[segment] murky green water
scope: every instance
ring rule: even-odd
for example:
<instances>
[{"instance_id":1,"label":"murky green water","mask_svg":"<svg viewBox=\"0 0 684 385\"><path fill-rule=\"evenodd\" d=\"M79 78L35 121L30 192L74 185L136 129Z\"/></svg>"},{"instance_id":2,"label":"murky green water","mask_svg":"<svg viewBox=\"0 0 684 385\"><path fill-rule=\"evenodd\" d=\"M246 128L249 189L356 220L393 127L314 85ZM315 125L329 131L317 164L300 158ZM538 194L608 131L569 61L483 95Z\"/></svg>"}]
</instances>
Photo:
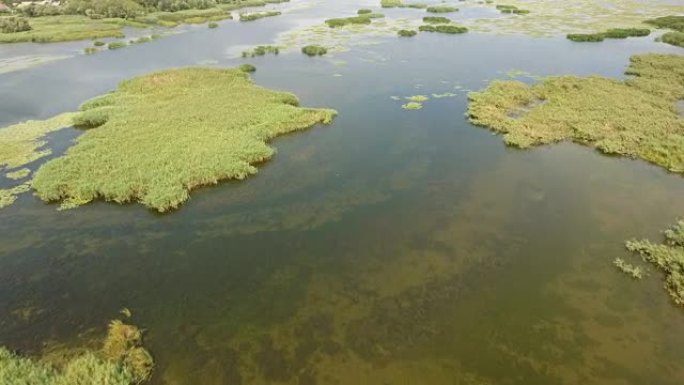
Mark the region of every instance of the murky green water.
<instances>
[{"instance_id":1,"label":"murky green water","mask_svg":"<svg viewBox=\"0 0 684 385\"><path fill-rule=\"evenodd\" d=\"M100 332L123 306L133 310L133 321L147 329L147 343L157 360L154 384L680 384L684 382L684 314L670 303L656 271L638 283L617 272L610 262L625 254L622 241L631 237L654 237L684 211L684 180L643 162L606 157L576 145L564 144L527 151L505 149L500 138L465 121L466 89L476 89L514 69L538 75L566 74L621 76L630 54L646 52L677 52L648 38L579 46L561 39L539 39L476 34L445 36L426 34L413 39L386 38L378 45L360 47L323 59L311 59L297 53L255 59L257 84L296 92L304 105L336 108L341 114L333 124L275 140L278 153L254 178L195 191L190 202L172 215L156 215L137 205L120 206L101 202L62 213L28 195L0 213L0 344L38 355L46 342L78 343L92 327ZM253 23L224 22L219 30L200 28L148 44L90 56L81 56L30 69L0 75L0 122L4 124L74 109L83 100L113 88L118 81L153 70L202 62L230 66L243 62L230 54L238 46L269 42L277 33L305 20L327 16L320 6ZM390 97L447 92L457 96L428 100L421 111L405 111ZM65 130L50 137L56 153L65 150L78 131ZM336 5L349 13L365 4Z\"/></svg>"}]
</instances>

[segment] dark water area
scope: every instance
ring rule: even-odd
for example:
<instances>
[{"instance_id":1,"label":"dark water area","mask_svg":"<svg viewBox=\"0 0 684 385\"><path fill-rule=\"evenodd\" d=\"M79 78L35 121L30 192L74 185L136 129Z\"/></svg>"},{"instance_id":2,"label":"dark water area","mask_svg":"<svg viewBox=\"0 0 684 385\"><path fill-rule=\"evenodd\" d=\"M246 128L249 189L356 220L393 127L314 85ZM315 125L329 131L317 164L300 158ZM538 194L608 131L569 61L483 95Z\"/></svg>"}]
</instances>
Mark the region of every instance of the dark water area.
<instances>
[{"instance_id":1,"label":"dark water area","mask_svg":"<svg viewBox=\"0 0 684 385\"><path fill-rule=\"evenodd\" d=\"M582 45L559 39L470 33L462 36L422 34L412 39L387 38L377 45L351 47L350 51L313 59L295 52L246 60L259 68L253 77L258 85L295 92L304 106L331 107L340 112L334 123L276 139L277 155L252 178L193 191L189 202L172 214L158 215L137 204L122 205L100 202L63 212L27 194L0 212L0 344L30 354L40 354L46 343L79 344L93 328L101 336L107 323L125 306L133 312L132 322L146 329L146 343L157 360L153 384L684 384L684 314L669 301L659 273L653 270L641 281L633 281L613 268L614 257L630 258L622 243L631 237L658 237L684 210L684 179L640 161L603 156L590 149L567 143L524 151L506 148L499 137L466 122L467 90L476 90L514 70L539 76L570 74L622 77L631 54L679 51L646 38ZM246 61L235 57L236 47L270 43L276 34L306 20L317 20L327 13L316 6L252 23L223 22L218 30L196 27L158 41L91 56L80 56L0 76L0 125L73 111L85 100L114 88L119 81L155 70L190 65L236 66ZM454 97L430 98L417 112L401 109L405 96L455 93ZM70 129L49 138L58 155L78 133ZM364 4L336 5L335 11L350 13Z\"/></svg>"}]
</instances>

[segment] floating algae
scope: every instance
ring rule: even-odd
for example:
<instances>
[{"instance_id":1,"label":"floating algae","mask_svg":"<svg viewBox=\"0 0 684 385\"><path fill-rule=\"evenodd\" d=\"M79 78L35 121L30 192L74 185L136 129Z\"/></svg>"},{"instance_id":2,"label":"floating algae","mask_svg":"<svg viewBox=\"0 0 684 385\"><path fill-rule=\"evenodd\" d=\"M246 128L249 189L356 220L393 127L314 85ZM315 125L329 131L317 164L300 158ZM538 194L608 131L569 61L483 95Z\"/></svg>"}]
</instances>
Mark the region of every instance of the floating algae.
<instances>
[{"instance_id":1,"label":"floating algae","mask_svg":"<svg viewBox=\"0 0 684 385\"><path fill-rule=\"evenodd\" d=\"M330 123L336 114L334 110L299 108L297 97L288 93L271 91L254 85L247 74L238 69L186 68L159 72L122 82L116 91L86 102L74 119L80 126L94 127L83 134L64 156L49 161L35 173L33 185L38 197L46 201L87 201L100 198L119 203L136 201L161 212L176 208L188 199L190 190L228 179L243 179L258 172L254 164L270 159L275 151L266 143L277 136L312 126L318 123Z\"/></svg>"}]
</instances>

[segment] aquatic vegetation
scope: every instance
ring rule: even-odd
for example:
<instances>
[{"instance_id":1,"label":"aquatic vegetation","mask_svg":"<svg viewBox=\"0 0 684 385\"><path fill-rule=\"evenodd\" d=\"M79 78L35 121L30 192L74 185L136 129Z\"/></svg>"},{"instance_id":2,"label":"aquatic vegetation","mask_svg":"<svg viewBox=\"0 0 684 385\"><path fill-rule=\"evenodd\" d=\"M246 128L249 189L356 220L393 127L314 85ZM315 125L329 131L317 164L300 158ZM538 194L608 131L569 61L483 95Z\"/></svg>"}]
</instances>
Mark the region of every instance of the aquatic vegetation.
<instances>
[{"instance_id":1,"label":"aquatic vegetation","mask_svg":"<svg viewBox=\"0 0 684 385\"><path fill-rule=\"evenodd\" d=\"M256 67L254 65L250 64L243 64L238 67L241 71L248 73L251 73L256 71Z\"/></svg>"},{"instance_id":2,"label":"aquatic vegetation","mask_svg":"<svg viewBox=\"0 0 684 385\"><path fill-rule=\"evenodd\" d=\"M684 98L684 56L648 54L633 56L626 73L632 76L624 81L594 76L585 78L570 76L551 77L531 86L518 81L494 81L484 91L471 93L468 114L471 122L502 134L506 145L524 148L567 140L594 147L604 153L639 158L679 173L684 172L684 119L677 112L675 103Z\"/></svg>"},{"instance_id":3,"label":"aquatic vegetation","mask_svg":"<svg viewBox=\"0 0 684 385\"><path fill-rule=\"evenodd\" d=\"M641 279L643 276L643 274L640 267L636 267L626 262L621 258L616 258L613 263L619 270L635 279Z\"/></svg>"},{"instance_id":4,"label":"aquatic vegetation","mask_svg":"<svg viewBox=\"0 0 684 385\"><path fill-rule=\"evenodd\" d=\"M415 96L410 96L405 98L405 99L413 102L417 102L421 103L426 101L430 99L425 95L413 95Z\"/></svg>"},{"instance_id":5,"label":"aquatic vegetation","mask_svg":"<svg viewBox=\"0 0 684 385\"><path fill-rule=\"evenodd\" d=\"M498 10L502 13L509 14L514 14L525 15L530 13L530 11L525 9L520 9L516 6L510 5L497 5L496 8Z\"/></svg>"},{"instance_id":6,"label":"aquatic vegetation","mask_svg":"<svg viewBox=\"0 0 684 385\"><path fill-rule=\"evenodd\" d=\"M662 35L661 37L661 41L668 44L684 48L684 32L680 32L674 31L676 32L668 32Z\"/></svg>"},{"instance_id":7,"label":"aquatic vegetation","mask_svg":"<svg viewBox=\"0 0 684 385\"><path fill-rule=\"evenodd\" d=\"M80 116L103 112L107 119L105 123L84 133L65 155L45 163L34 175L33 187L38 197L46 201L60 201L72 198L83 200L102 199L119 203L136 201L161 212L176 208L188 199L190 190L229 179L243 179L257 172L256 164L271 158L275 151L266 143L277 136L310 127L318 123L330 123L336 114L334 110L300 108L296 97L292 94L268 90L254 85L247 74L237 69L186 68L159 72L122 82L116 91L83 104Z\"/></svg>"},{"instance_id":8,"label":"aquatic vegetation","mask_svg":"<svg viewBox=\"0 0 684 385\"><path fill-rule=\"evenodd\" d=\"M6 173L6 178L14 180L17 180L25 178L30 175L31 171L30 169L26 168L21 168L21 169L11 172Z\"/></svg>"},{"instance_id":9,"label":"aquatic vegetation","mask_svg":"<svg viewBox=\"0 0 684 385\"><path fill-rule=\"evenodd\" d=\"M357 12L358 16L359 15L369 14L373 12L372 11L371 9L359 9Z\"/></svg>"},{"instance_id":10,"label":"aquatic vegetation","mask_svg":"<svg viewBox=\"0 0 684 385\"><path fill-rule=\"evenodd\" d=\"M587 34L568 34L566 37L570 40L577 42L600 42L607 38L610 39L623 39L629 37L639 37L648 36L652 32L648 29L642 28L613 28L604 32Z\"/></svg>"},{"instance_id":11,"label":"aquatic vegetation","mask_svg":"<svg viewBox=\"0 0 684 385\"><path fill-rule=\"evenodd\" d=\"M276 46L267 45L265 46L258 46L251 50L245 51L242 52L242 58L251 57L263 56L267 54L271 54L278 55L280 51L280 48Z\"/></svg>"},{"instance_id":12,"label":"aquatic vegetation","mask_svg":"<svg viewBox=\"0 0 684 385\"><path fill-rule=\"evenodd\" d=\"M19 195L25 193L29 191L31 187L30 183L25 183L23 184L6 189L0 189L0 209L8 206L14 203Z\"/></svg>"},{"instance_id":13,"label":"aquatic vegetation","mask_svg":"<svg viewBox=\"0 0 684 385\"><path fill-rule=\"evenodd\" d=\"M137 25L133 22L122 19L99 19L95 20L84 16L61 15L59 16L49 16L32 18L30 22L32 29L27 31L19 32L8 34L0 34L0 43L9 43L28 42L45 43L113 37L119 38L124 37L122 30L123 27L129 25Z\"/></svg>"},{"instance_id":14,"label":"aquatic vegetation","mask_svg":"<svg viewBox=\"0 0 684 385\"><path fill-rule=\"evenodd\" d=\"M106 43L102 41L96 40L98 41L96 41L92 44L97 47L101 47L105 45L106 45Z\"/></svg>"},{"instance_id":15,"label":"aquatic vegetation","mask_svg":"<svg viewBox=\"0 0 684 385\"><path fill-rule=\"evenodd\" d=\"M212 22L208 24L208 28L213 29L218 28L219 26L219 24L214 22Z\"/></svg>"},{"instance_id":16,"label":"aquatic vegetation","mask_svg":"<svg viewBox=\"0 0 684 385\"><path fill-rule=\"evenodd\" d=\"M269 11L267 12L245 13L240 13L239 18L240 21L253 21L264 18L277 16L282 14L281 12L277 11Z\"/></svg>"},{"instance_id":17,"label":"aquatic vegetation","mask_svg":"<svg viewBox=\"0 0 684 385\"><path fill-rule=\"evenodd\" d=\"M151 376L154 363L152 356L142 345L142 334L136 326L124 324L116 319L110 325L104 348L102 352L88 350L68 360L60 366L53 366L42 360L34 360L16 355L5 348L0 346L0 383L5 384L58 385L136 385L148 380ZM112 340L117 340L118 346L114 355L109 356L108 344Z\"/></svg>"},{"instance_id":18,"label":"aquatic vegetation","mask_svg":"<svg viewBox=\"0 0 684 385\"><path fill-rule=\"evenodd\" d=\"M415 30L409 30L403 29L398 31L398 35L401 37L412 37L418 34L417 33Z\"/></svg>"},{"instance_id":19,"label":"aquatic vegetation","mask_svg":"<svg viewBox=\"0 0 684 385\"><path fill-rule=\"evenodd\" d=\"M419 27L419 31L424 32L433 32L453 34L459 34L468 32L468 28L452 24L441 24L439 25L422 25Z\"/></svg>"},{"instance_id":20,"label":"aquatic vegetation","mask_svg":"<svg viewBox=\"0 0 684 385\"><path fill-rule=\"evenodd\" d=\"M348 25L357 24L370 24L372 18L367 15L365 15L343 18L338 18L328 19L324 22L331 28L343 27Z\"/></svg>"},{"instance_id":21,"label":"aquatic vegetation","mask_svg":"<svg viewBox=\"0 0 684 385\"><path fill-rule=\"evenodd\" d=\"M318 45L308 45L304 47L303 47L301 51L305 54L309 56L320 56L324 55L328 52L326 48L322 46Z\"/></svg>"},{"instance_id":22,"label":"aquatic vegetation","mask_svg":"<svg viewBox=\"0 0 684 385\"><path fill-rule=\"evenodd\" d=\"M428 5L424 3L405 3L401 0L381 0L381 7L386 8L405 8L424 9L428 7Z\"/></svg>"},{"instance_id":23,"label":"aquatic vegetation","mask_svg":"<svg viewBox=\"0 0 684 385\"><path fill-rule=\"evenodd\" d=\"M604 41L605 37L603 33L593 33L591 34L569 34L565 37L570 40L576 42L599 42Z\"/></svg>"},{"instance_id":24,"label":"aquatic vegetation","mask_svg":"<svg viewBox=\"0 0 684 385\"><path fill-rule=\"evenodd\" d=\"M108 49L113 50L122 48L126 46L126 43L122 41L116 41L111 43L110 43L107 45Z\"/></svg>"},{"instance_id":25,"label":"aquatic vegetation","mask_svg":"<svg viewBox=\"0 0 684 385\"><path fill-rule=\"evenodd\" d=\"M0 33L4 33L6 34L11 33L15 33L29 31L32 29L27 19L22 17L0 17Z\"/></svg>"},{"instance_id":26,"label":"aquatic vegetation","mask_svg":"<svg viewBox=\"0 0 684 385\"><path fill-rule=\"evenodd\" d=\"M667 16L651 19L644 21L644 23L652 25L658 28L662 28L676 30L674 31L684 32L684 16L670 15L672 16Z\"/></svg>"},{"instance_id":27,"label":"aquatic vegetation","mask_svg":"<svg viewBox=\"0 0 684 385\"><path fill-rule=\"evenodd\" d=\"M130 40L129 43L132 44L141 44L146 43L152 41L151 37L145 36L143 36L136 39Z\"/></svg>"},{"instance_id":28,"label":"aquatic vegetation","mask_svg":"<svg viewBox=\"0 0 684 385\"><path fill-rule=\"evenodd\" d=\"M416 102L409 102L407 103L402 105L401 107L404 109L411 110L415 110L422 109L423 105L422 103Z\"/></svg>"},{"instance_id":29,"label":"aquatic vegetation","mask_svg":"<svg viewBox=\"0 0 684 385\"><path fill-rule=\"evenodd\" d=\"M435 93L431 94L432 97L437 99L451 97L457 96L457 94L450 92L445 92L443 93Z\"/></svg>"},{"instance_id":30,"label":"aquatic vegetation","mask_svg":"<svg viewBox=\"0 0 684 385\"><path fill-rule=\"evenodd\" d=\"M457 12L459 9L455 7L443 5L438 5L440 6L430 6L426 8L426 11L430 13L448 13Z\"/></svg>"},{"instance_id":31,"label":"aquatic vegetation","mask_svg":"<svg viewBox=\"0 0 684 385\"><path fill-rule=\"evenodd\" d=\"M433 24L448 24L452 22L449 18L438 16L427 16L422 18L424 23Z\"/></svg>"},{"instance_id":32,"label":"aquatic vegetation","mask_svg":"<svg viewBox=\"0 0 684 385\"><path fill-rule=\"evenodd\" d=\"M665 275L665 288L670 295L673 301L678 305L684 305L684 220L680 220L671 228L665 231L664 236L664 243L656 244L646 240L631 240L626 243L626 248L631 251L640 255L643 260L651 264L659 270Z\"/></svg>"},{"instance_id":33,"label":"aquatic vegetation","mask_svg":"<svg viewBox=\"0 0 684 385\"><path fill-rule=\"evenodd\" d=\"M84 53L88 55L90 54L94 54L94 53L98 52L98 49L93 47L88 47L84 48Z\"/></svg>"}]
</instances>

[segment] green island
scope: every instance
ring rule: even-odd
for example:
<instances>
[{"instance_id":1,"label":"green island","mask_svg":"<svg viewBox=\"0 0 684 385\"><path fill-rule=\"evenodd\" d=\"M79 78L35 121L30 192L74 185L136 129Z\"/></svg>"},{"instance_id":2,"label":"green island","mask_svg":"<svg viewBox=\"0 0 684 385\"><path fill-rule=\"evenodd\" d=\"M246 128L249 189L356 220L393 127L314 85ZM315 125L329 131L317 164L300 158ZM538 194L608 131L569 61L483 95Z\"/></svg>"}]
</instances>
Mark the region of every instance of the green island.
<instances>
[{"instance_id":1,"label":"green island","mask_svg":"<svg viewBox=\"0 0 684 385\"><path fill-rule=\"evenodd\" d=\"M367 25L372 23L372 19L384 18L384 14L374 13L362 13L357 16L348 17L344 18L334 18L325 20L325 24L332 28L344 27L350 25Z\"/></svg>"},{"instance_id":2,"label":"green island","mask_svg":"<svg viewBox=\"0 0 684 385\"><path fill-rule=\"evenodd\" d=\"M398 31L398 36L403 37L412 37L417 35L417 31L413 30L410 30L402 29Z\"/></svg>"},{"instance_id":3,"label":"green island","mask_svg":"<svg viewBox=\"0 0 684 385\"><path fill-rule=\"evenodd\" d=\"M586 78L570 76L551 77L531 86L518 81L494 81L483 91L469 94L468 116L471 122L502 134L507 145L523 148L568 140L594 147L604 153L639 158L679 173L684 172L684 119L678 112L675 104L684 97L684 56L653 54L633 56L626 72L631 77L624 81L594 76Z\"/></svg>"},{"instance_id":4,"label":"green island","mask_svg":"<svg viewBox=\"0 0 684 385\"><path fill-rule=\"evenodd\" d=\"M449 6L442 5L438 6L430 6L426 8L426 12L433 13L451 13L459 11L459 9L455 7Z\"/></svg>"},{"instance_id":5,"label":"green island","mask_svg":"<svg viewBox=\"0 0 684 385\"><path fill-rule=\"evenodd\" d=\"M661 41L668 44L680 47L684 47L684 16L666 16L647 20L644 23L652 25L658 28L667 29L673 30L663 34L660 38Z\"/></svg>"},{"instance_id":6,"label":"green island","mask_svg":"<svg viewBox=\"0 0 684 385\"><path fill-rule=\"evenodd\" d=\"M613 28L604 32L585 34L569 34L566 36L569 40L577 42L600 42L606 39L625 39L629 37L642 37L649 36L651 32L648 28Z\"/></svg>"},{"instance_id":7,"label":"green island","mask_svg":"<svg viewBox=\"0 0 684 385\"><path fill-rule=\"evenodd\" d=\"M128 324L120 320L113 320L109 325L108 330L101 349L97 350L88 348L75 348L60 353L60 359L53 363L20 356L4 347L0 346L0 383L5 384L56 385L135 385L150 380L154 366L154 361L151 354L143 345L143 332L137 326Z\"/></svg>"},{"instance_id":8,"label":"green island","mask_svg":"<svg viewBox=\"0 0 684 385\"><path fill-rule=\"evenodd\" d=\"M189 192L197 187L214 184L226 179L243 179L257 172L255 165L272 157L275 151L266 143L277 136L310 127L318 123L330 123L335 115L334 110L301 108L296 97L288 93L271 91L254 85L245 72L234 69L215 69L189 68L159 72L123 82L116 91L91 100L82 105L81 112L71 116L76 127L89 128L64 155L49 161L36 171L32 184L37 196L45 201L61 201L71 204L100 199L122 203L136 201L161 212L176 208L189 199Z\"/></svg>"},{"instance_id":9,"label":"green island","mask_svg":"<svg viewBox=\"0 0 684 385\"><path fill-rule=\"evenodd\" d=\"M424 23L431 24L448 24L452 22L449 18L444 17L440 16L426 16L422 19Z\"/></svg>"},{"instance_id":10,"label":"green island","mask_svg":"<svg viewBox=\"0 0 684 385\"><path fill-rule=\"evenodd\" d=\"M326 54L327 54L328 50L324 47L319 45L308 45L304 47L301 50L303 54L304 54L311 57L316 56L322 56Z\"/></svg>"},{"instance_id":11,"label":"green island","mask_svg":"<svg viewBox=\"0 0 684 385\"><path fill-rule=\"evenodd\" d=\"M281 3L289 0L184 0L172 1L126 0L117 1L107 0L66 0L60 3L41 4L35 3L25 7L17 7L16 15L4 16L0 15L0 43L12 43L27 42L46 43L103 38L124 38L123 27L145 28L151 26L175 27L181 24L202 24L232 18L230 11L242 8L264 6L271 3ZM244 21L274 15L278 12L266 12L245 15Z\"/></svg>"}]
</instances>

